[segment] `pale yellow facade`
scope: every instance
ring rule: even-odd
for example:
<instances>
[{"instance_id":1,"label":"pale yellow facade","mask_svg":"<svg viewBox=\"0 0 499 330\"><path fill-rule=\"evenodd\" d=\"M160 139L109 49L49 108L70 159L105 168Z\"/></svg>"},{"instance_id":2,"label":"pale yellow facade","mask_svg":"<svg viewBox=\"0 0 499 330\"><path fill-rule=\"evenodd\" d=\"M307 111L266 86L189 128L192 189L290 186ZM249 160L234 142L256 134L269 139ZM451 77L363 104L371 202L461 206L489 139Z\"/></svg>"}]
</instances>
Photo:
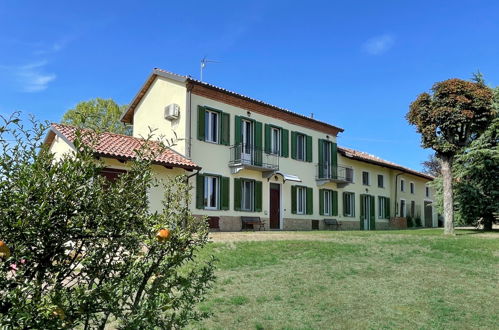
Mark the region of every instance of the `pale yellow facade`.
<instances>
[{"instance_id":1,"label":"pale yellow facade","mask_svg":"<svg viewBox=\"0 0 499 330\"><path fill-rule=\"evenodd\" d=\"M230 178L230 194L228 210L212 210L196 208L196 189L194 189L191 207L195 214L200 215L219 217L226 226L220 225L221 230L239 230L240 216L256 216L262 218L268 227L270 208L270 183L280 184L281 193L280 200L280 229L311 229L311 220L322 221L325 217L319 214L319 189L331 189L338 192L338 215L333 217L344 223L349 224L348 228L360 228L360 194L368 194L376 197L381 196L390 198L390 216L398 216L400 199L405 199L408 206L414 200L418 208L418 214L424 219L424 201L431 201L431 197L425 197L425 185L430 180L405 173L398 176L398 180L402 179L406 180L406 192L397 191L395 180L400 171L348 158L338 154L338 164L353 168L354 178L353 182L345 186L332 182L321 185L317 183L318 139L324 139L336 143L336 137L316 130L290 123L280 119L277 111L275 117L271 117L229 104L191 93L187 89L187 83L166 77L158 76L147 91L135 109L133 120L133 136L143 137L153 130L156 137L163 136L177 139L177 145L173 148L201 167L201 174L212 174ZM301 182L284 182L282 176L274 175L269 178L263 178L261 171L244 169L234 175L229 166L230 156L230 146L235 144L235 116L243 116L262 123L275 125L288 130L301 132L312 137L312 162L301 161L286 157L279 157L279 170L284 173L294 175L300 178ZM197 110L199 105L219 110L230 115L230 141L229 146L197 140L198 119ZM262 207L260 212L236 211L234 205L234 181L237 177L262 181ZM291 209L291 188L294 184L313 188L313 214L292 214ZM343 192L355 192L355 217L344 216L342 197ZM171 102L180 105L180 114L178 119L173 120L164 118L164 110ZM376 206L376 228L389 228L389 220L379 218ZM369 172L371 182L367 186L362 183L362 171ZM384 185L381 189L377 183L377 174L384 175ZM414 182L415 190L413 194L409 192L409 183ZM432 214L431 225L436 226L436 214ZM239 223L228 225L229 221ZM321 221L320 228L324 228ZM293 225L286 226L287 222Z\"/></svg>"}]
</instances>

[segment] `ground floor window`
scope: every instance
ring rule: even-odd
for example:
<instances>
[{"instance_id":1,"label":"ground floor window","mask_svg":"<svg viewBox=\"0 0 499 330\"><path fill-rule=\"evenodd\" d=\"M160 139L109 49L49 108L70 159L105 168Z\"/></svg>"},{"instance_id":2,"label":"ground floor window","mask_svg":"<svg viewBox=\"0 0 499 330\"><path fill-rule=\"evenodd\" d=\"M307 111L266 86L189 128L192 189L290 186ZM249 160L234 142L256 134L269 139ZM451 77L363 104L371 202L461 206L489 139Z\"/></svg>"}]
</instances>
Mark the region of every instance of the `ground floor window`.
<instances>
[{"instance_id":1,"label":"ground floor window","mask_svg":"<svg viewBox=\"0 0 499 330\"><path fill-rule=\"evenodd\" d=\"M204 179L204 207L207 209L218 209L219 191L219 178L215 176L205 176Z\"/></svg>"},{"instance_id":2,"label":"ground floor window","mask_svg":"<svg viewBox=\"0 0 499 330\"><path fill-rule=\"evenodd\" d=\"M304 187L297 187L297 192L296 196L297 200L296 199L297 210L297 214L305 214L306 210L306 188Z\"/></svg>"},{"instance_id":3,"label":"ground floor window","mask_svg":"<svg viewBox=\"0 0 499 330\"><path fill-rule=\"evenodd\" d=\"M332 199L331 194L332 196L332 191L330 190L324 190L324 201L323 199L324 210L323 208L324 215L330 216L331 214L331 201Z\"/></svg>"},{"instance_id":4,"label":"ground floor window","mask_svg":"<svg viewBox=\"0 0 499 330\"><path fill-rule=\"evenodd\" d=\"M390 207L389 202L389 198L381 196L379 196L378 201L378 218L383 219L388 219L389 217L390 210L389 209Z\"/></svg>"},{"instance_id":5,"label":"ground floor window","mask_svg":"<svg viewBox=\"0 0 499 330\"><path fill-rule=\"evenodd\" d=\"M242 190L241 194L242 198L241 203L241 209L245 211L253 211L254 207L254 181L252 180L242 180L241 183Z\"/></svg>"},{"instance_id":6,"label":"ground floor window","mask_svg":"<svg viewBox=\"0 0 499 330\"><path fill-rule=\"evenodd\" d=\"M345 192L343 193L344 199L343 207L344 213L344 215L347 216L351 217L355 216L355 193Z\"/></svg>"},{"instance_id":7,"label":"ground floor window","mask_svg":"<svg viewBox=\"0 0 499 330\"><path fill-rule=\"evenodd\" d=\"M406 201L403 199L401 199L400 202L400 213L398 214L402 217L405 217L406 215Z\"/></svg>"}]
</instances>

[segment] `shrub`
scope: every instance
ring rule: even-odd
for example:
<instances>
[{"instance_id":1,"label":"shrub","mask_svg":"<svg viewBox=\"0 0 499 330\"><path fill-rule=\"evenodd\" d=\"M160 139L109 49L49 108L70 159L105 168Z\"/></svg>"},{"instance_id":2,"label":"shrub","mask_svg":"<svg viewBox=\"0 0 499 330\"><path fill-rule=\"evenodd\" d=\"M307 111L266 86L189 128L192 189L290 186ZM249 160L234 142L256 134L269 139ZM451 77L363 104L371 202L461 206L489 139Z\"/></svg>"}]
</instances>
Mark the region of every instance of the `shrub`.
<instances>
[{"instance_id":1,"label":"shrub","mask_svg":"<svg viewBox=\"0 0 499 330\"><path fill-rule=\"evenodd\" d=\"M408 215L406 218L407 222L407 227L410 228L414 227L414 224L412 216Z\"/></svg>"},{"instance_id":2,"label":"shrub","mask_svg":"<svg viewBox=\"0 0 499 330\"><path fill-rule=\"evenodd\" d=\"M418 227L422 227L422 220L420 216L416 216L418 217L415 217L414 222L415 220L415 226Z\"/></svg>"},{"instance_id":3,"label":"shrub","mask_svg":"<svg viewBox=\"0 0 499 330\"><path fill-rule=\"evenodd\" d=\"M91 147L93 135L79 132L74 143L77 152L57 160L42 143L47 125L33 121L30 128L25 128L16 115L0 123L0 239L10 248L10 256L0 258L0 328L34 328L43 329L66 328L104 328L111 322L120 328L179 328L206 315L195 308L214 280L212 259L198 260L195 253L208 242L208 229L205 221L192 216L188 208L190 187L185 176L176 177L164 183L164 210L161 214L149 212L147 192L156 182L152 179L147 147L137 152L137 160L131 163L130 170L113 182L106 181L100 174L103 164L94 159ZM159 240L155 237L161 229L169 229L168 235L163 231Z\"/></svg>"}]
</instances>

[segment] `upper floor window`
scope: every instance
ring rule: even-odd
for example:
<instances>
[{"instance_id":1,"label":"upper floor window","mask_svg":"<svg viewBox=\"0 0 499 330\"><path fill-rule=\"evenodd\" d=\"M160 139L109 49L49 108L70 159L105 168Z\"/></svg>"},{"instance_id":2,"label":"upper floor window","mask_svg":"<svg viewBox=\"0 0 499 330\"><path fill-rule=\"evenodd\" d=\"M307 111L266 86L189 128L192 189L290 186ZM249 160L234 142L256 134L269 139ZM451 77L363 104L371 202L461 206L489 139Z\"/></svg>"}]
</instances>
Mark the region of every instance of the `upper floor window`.
<instances>
[{"instance_id":1,"label":"upper floor window","mask_svg":"<svg viewBox=\"0 0 499 330\"><path fill-rule=\"evenodd\" d=\"M229 132L229 127L230 115L219 110L204 106L198 106L198 139L200 140L218 144L229 145L229 139L230 141Z\"/></svg>"},{"instance_id":2,"label":"upper floor window","mask_svg":"<svg viewBox=\"0 0 499 330\"><path fill-rule=\"evenodd\" d=\"M278 155L280 154L281 142L281 131L280 129L275 127L271 127L270 130L270 153L273 154Z\"/></svg>"},{"instance_id":3,"label":"upper floor window","mask_svg":"<svg viewBox=\"0 0 499 330\"><path fill-rule=\"evenodd\" d=\"M291 158L298 160L312 162L312 137L298 132L291 132Z\"/></svg>"},{"instance_id":4,"label":"upper floor window","mask_svg":"<svg viewBox=\"0 0 499 330\"><path fill-rule=\"evenodd\" d=\"M370 184L369 179L370 179L369 176L369 172L363 171L362 174L362 181L363 185L368 185Z\"/></svg>"},{"instance_id":5,"label":"upper floor window","mask_svg":"<svg viewBox=\"0 0 499 330\"><path fill-rule=\"evenodd\" d=\"M219 129L218 131L219 123L219 115L217 112L211 111L206 111L205 120L205 126L206 130L205 141L216 143L220 142L219 141Z\"/></svg>"},{"instance_id":6,"label":"upper floor window","mask_svg":"<svg viewBox=\"0 0 499 330\"><path fill-rule=\"evenodd\" d=\"M306 155L306 145L305 136L302 134L297 134L296 139L296 159L299 160L303 160L304 162Z\"/></svg>"},{"instance_id":7,"label":"upper floor window","mask_svg":"<svg viewBox=\"0 0 499 330\"><path fill-rule=\"evenodd\" d=\"M405 181L402 179L401 178L400 185L400 191L404 192L405 190Z\"/></svg>"},{"instance_id":8,"label":"upper floor window","mask_svg":"<svg viewBox=\"0 0 499 330\"><path fill-rule=\"evenodd\" d=\"M350 192L344 192L343 195L343 211L344 215L350 217L354 217L355 215L355 194Z\"/></svg>"},{"instance_id":9,"label":"upper floor window","mask_svg":"<svg viewBox=\"0 0 499 330\"><path fill-rule=\"evenodd\" d=\"M378 187L380 188L384 188L384 176L380 174L376 177L378 177Z\"/></svg>"},{"instance_id":10,"label":"upper floor window","mask_svg":"<svg viewBox=\"0 0 499 330\"><path fill-rule=\"evenodd\" d=\"M425 195L428 199L430 196L430 190L428 186L426 186L425 189Z\"/></svg>"},{"instance_id":11,"label":"upper floor window","mask_svg":"<svg viewBox=\"0 0 499 330\"><path fill-rule=\"evenodd\" d=\"M346 179L348 182L352 182L353 184L354 172L353 168L351 168L347 167L346 169L345 167L345 175Z\"/></svg>"},{"instance_id":12,"label":"upper floor window","mask_svg":"<svg viewBox=\"0 0 499 330\"><path fill-rule=\"evenodd\" d=\"M413 182L410 182L410 193L413 194L415 193L415 186Z\"/></svg>"}]
</instances>

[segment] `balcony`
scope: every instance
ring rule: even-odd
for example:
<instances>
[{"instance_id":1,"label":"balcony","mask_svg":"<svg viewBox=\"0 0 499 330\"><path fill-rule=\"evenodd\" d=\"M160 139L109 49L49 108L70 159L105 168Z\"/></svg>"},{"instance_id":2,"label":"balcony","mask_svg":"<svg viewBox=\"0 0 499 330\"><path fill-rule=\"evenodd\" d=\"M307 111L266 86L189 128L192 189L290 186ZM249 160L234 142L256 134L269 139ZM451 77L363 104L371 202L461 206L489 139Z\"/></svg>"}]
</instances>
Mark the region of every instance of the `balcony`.
<instances>
[{"instance_id":1,"label":"balcony","mask_svg":"<svg viewBox=\"0 0 499 330\"><path fill-rule=\"evenodd\" d=\"M237 173L243 169L248 169L263 172L274 172L279 170L279 156L274 154L270 154L263 151L263 150L247 144L238 144L230 147L230 159L229 166L233 174Z\"/></svg>"},{"instance_id":2,"label":"balcony","mask_svg":"<svg viewBox=\"0 0 499 330\"><path fill-rule=\"evenodd\" d=\"M319 185L331 182L337 183L338 187L341 188L353 182L353 169L349 167L341 166L334 166L328 163L322 164L316 164L317 172L316 180Z\"/></svg>"}]
</instances>

